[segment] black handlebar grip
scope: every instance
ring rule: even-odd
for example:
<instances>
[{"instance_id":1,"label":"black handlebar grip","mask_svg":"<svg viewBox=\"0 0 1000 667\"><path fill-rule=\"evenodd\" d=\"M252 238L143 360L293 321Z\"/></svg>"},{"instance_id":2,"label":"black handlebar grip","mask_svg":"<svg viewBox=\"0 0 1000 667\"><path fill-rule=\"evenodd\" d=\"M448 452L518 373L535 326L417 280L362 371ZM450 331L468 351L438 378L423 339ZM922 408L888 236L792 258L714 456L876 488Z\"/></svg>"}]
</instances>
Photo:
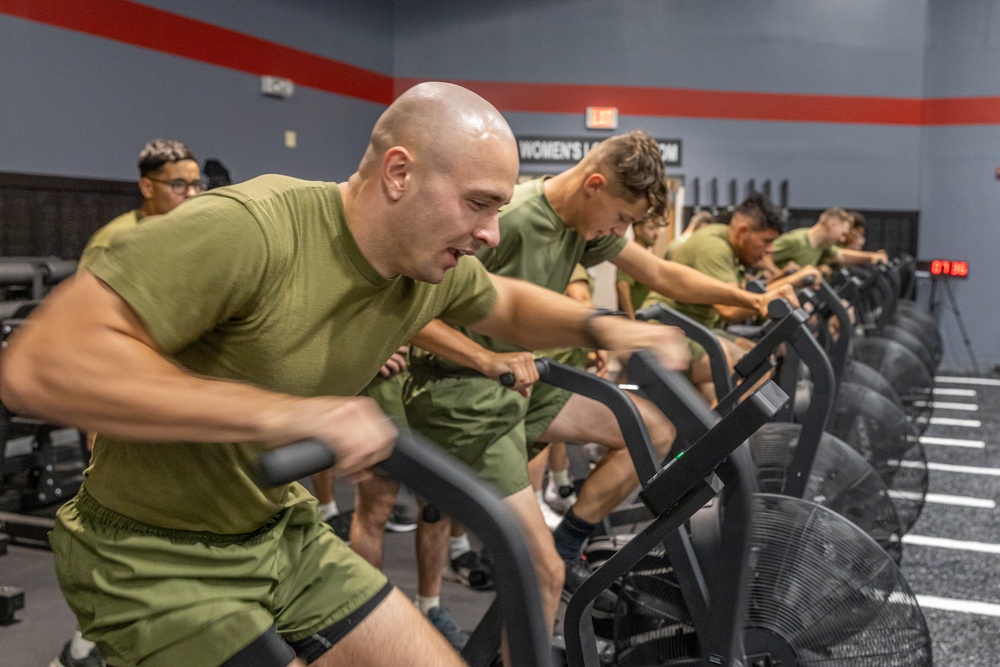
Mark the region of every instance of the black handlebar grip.
<instances>
[{"instance_id":1,"label":"black handlebar grip","mask_svg":"<svg viewBox=\"0 0 1000 667\"><path fill-rule=\"evenodd\" d=\"M336 464L336 455L328 446L319 440L310 439L298 442L264 453L258 460L262 485L269 488L284 485L332 467Z\"/></svg>"},{"instance_id":2,"label":"black handlebar grip","mask_svg":"<svg viewBox=\"0 0 1000 667\"><path fill-rule=\"evenodd\" d=\"M782 298L772 300L768 304L768 315L771 320L779 320L789 315L792 311L791 306L787 300Z\"/></svg>"},{"instance_id":3,"label":"black handlebar grip","mask_svg":"<svg viewBox=\"0 0 1000 667\"><path fill-rule=\"evenodd\" d=\"M539 374L540 379L544 381L549 369L548 360L545 358L539 358L534 360L535 366ZM507 372L500 375L498 379L501 384L506 387L512 387L516 382L515 374Z\"/></svg>"},{"instance_id":4,"label":"black handlebar grip","mask_svg":"<svg viewBox=\"0 0 1000 667\"><path fill-rule=\"evenodd\" d=\"M816 281L816 276L813 274L809 274L811 275L805 276L802 280L802 286L807 287L812 286Z\"/></svg>"},{"instance_id":5,"label":"black handlebar grip","mask_svg":"<svg viewBox=\"0 0 1000 667\"><path fill-rule=\"evenodd\" d=\"M764 282L758 279L759 280L751 280L747 281L746 286L746 290L753 293L762 294L766 292L766 286Z\"/></svg>"}]
</instances>

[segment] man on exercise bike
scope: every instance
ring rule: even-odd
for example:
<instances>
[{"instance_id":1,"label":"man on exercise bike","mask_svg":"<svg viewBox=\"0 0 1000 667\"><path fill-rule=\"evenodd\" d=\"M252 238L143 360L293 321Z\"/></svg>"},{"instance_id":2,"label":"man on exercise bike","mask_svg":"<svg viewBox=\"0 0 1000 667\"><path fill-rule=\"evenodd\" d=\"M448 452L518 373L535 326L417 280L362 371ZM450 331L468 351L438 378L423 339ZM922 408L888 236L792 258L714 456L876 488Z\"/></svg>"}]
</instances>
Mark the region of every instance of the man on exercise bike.
<instances>
[{"instance_id":1,"label":"man on exercise bike","mask_svg":"<svg viewBox=\"0 0 1000 667\"><path fill-rule=\"evenodd\" d=\"M592 311L563 296L487 273L479 263L464 256L498 242L497 210L510 199L519 165L513 132L496 109L474 93L453 84L425 83L404 92L379 118L357 171L344 183L325 183L271 175L200 194L157 221L117 235L90 269L59 285L11 340L0 368L0 398L11 410L98 432L93 461L79 495L61 507L51 539L60 585L81 626L111 665L205 665L284 667L288 665L460 665L462 660L387 578L349 549L319 517L316 501L298 483L262 491L256 484L256 459L264 450L312 437L327 443L337 456L338 473L358 477L391 453L396 431L371 400L355 397L396 349L434 317L530 347L587 344L595 332L613 349L652 347L672 366L687 353L673 330L622 321L590 325Z\"/></svg>"}]
</instances>

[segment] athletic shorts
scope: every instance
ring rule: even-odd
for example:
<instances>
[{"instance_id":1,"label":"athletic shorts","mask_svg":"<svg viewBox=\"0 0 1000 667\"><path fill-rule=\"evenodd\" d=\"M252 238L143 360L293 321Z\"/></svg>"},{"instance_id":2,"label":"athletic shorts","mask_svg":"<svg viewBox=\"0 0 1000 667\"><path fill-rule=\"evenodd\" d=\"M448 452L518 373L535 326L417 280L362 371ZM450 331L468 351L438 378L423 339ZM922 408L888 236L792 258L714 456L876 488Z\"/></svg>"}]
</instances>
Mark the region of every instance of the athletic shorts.
<instances>
[{"instance_id":1,"label":"athletic shorts","mask_svg":"<svg viewBox=\"0 0 1000 667\"><path fill-rule=\"evenodd\" d=\"M502 496L511 495L529 486L527 471L527 451L524 422L528 407L528 399L502 386L495 380L477 374L445 371L429 367L413 366L404 390L407 419L410 427L471 467L481 479L495 486Z\"/></svg>"},{"instance_id":2,"label":"athletic shorts","mask_svg":"<svg viewBox=\"0 0 1000 667\"><path fill-rule=\"evenodd\" d=\"M691 359L692 363L706 356L707 352L703 346L688 337L687 341L691 354ZM723 329L714 328L710 331L718 338L725 339L731 341L737 340L737 336Z\"/></svg>"},{"instance_id":3,"label":"athletic shorts","mask_svg":"<svg viewBox=\"0 0 1000 667\"><path fill-rule=\"evenodd\" d=\"M319 517L315 500L311 499L285 508L257 531L236 536L163 529L133 520L99 505L84 489L60 509L50 540L55 556L56 572L62 591L79 621L84 636L95 641L108 664L122 666L167 667L222 664L274 625L287 642L299 641L325 629L359 609L386 588L387 578L348 548Z\"/></svg>"},{"instance_id":4,"label":"athletic shorts","mask_svg":"<svg viewBox=\"0 0 1000 667\"><path fill-rule=\"evenodd\" d=\"M362 390L361 395L369 397L376 401L380 408L387 416L391 417L401 431L406 431L408 427L405 408L403 401L403 388L409 373L405 371L384 379L380 374ZM388 479L389 475L378 466L374 466L371 470L373 474L381 478Z\"/></svg>"},{"instance_id":5,"label":"athletic shorts","mask_svg":"<svg viewBox=\"0 0 1000 667\"><path fill-rule=\"evenodd\" d=\"M542 382L538 382L532 388L525 424L525 431L529 449L529 460L541 452L548 443L541 443L537 441L564 407L573 393ZM537 353L539 357L545 357L561 363L582 369L586 367L590 350L579 348L560 348L560 349Z\"/></svg>"},{"instance_id":6,"label":"athletic shorts","mask_svg":"<svg viewBox=\"0 0 1000 667\"><path fill-rule=\"evenodd\" d=\"M380 374L362 390L361 394L369 397L376 401L382 411L389 416L401 427L406 427L406 413L403 401L403 389L408 373L404 371L384 379Z\"/></svg>"}]
</instances>

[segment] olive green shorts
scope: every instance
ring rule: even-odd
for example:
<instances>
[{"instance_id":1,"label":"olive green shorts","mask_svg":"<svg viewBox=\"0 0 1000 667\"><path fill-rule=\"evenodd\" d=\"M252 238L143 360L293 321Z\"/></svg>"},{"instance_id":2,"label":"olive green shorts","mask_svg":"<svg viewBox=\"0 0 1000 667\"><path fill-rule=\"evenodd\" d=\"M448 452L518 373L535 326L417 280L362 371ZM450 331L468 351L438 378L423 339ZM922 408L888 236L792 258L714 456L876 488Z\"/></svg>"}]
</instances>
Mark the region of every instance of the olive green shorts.
<instances>
[{"instance_id":1,"label":"olive green shorts","mask_svg":"<svg viewBox=\"0 0 1000 667\"><path fill-rule=\"evenodd\" d=\"M404 371L385 378L379 375L362 390L361 394L373 398L384 413L390 417L401 427L406 427L406 412L403 400L403 388L409 373Z\"/></svg>"},{"instance_id":2,"label":"olive green shorts","mask_svg":"<svg viewBox=\"0 0 1000 667\"><path fill-rule=\"evenodd\" d=\"M525 432L528 444L529 459L540 453L548 443L541 443L537 441L562 410L572 396L572 392L552 386L540 381L532 387L527 416L525 422ZM560 349L538 353L539 357L549 358L560 363L582 369L587 366L589 350L580 348L560 348Z\"/></svg>"},{"instance_id":3,"label":"olive green shorts","mask_svg":"<svg viewBox=\"0 0 1000 667\"><path fill-rule=\"evenodd\" d=\"M528 406L528 399L500 385L496 380L468 373L455 374L413 366L404 390L407 418L410 427L471 467L481 479L495 486L502 496L511 495L529 486L527 471L527 452L524 422Z\"/></svg>"},{"instance_id":4,"label":"olive green shorts","mask_svg":"<svg viewBox=\"0 0 1000 667\"><path fill-rule=\"evenodd\" d=\"M50 540L55 555L56 571L62 591L79 621L84 636L96 642L103 657L111 665L148 667L221 664L274 625L287 641L297 641L330 626L357 610L386 586L386 577L343 544L326 524L319 522L316 503L312 499L285 508L257 531L236 536L163 529L136 521L100 506L84 489L60 509Z\"/></svg>"}]
</instances>

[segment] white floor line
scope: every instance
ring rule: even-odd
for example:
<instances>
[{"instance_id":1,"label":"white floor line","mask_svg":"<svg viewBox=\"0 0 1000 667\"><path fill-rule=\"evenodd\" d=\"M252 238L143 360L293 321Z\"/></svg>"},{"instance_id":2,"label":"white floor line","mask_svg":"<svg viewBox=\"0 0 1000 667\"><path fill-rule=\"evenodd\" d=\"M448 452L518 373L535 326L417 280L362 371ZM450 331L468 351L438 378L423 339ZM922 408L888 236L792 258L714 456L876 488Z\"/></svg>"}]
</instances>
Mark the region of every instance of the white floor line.
<instances>
[{"instance_id":1,"label":"white floor line","mask_svg":"<svg viewBox=\"0 0 1000 667\"><path fill-rule=\"evenodd\" d=\"M985 449L985 442L981 440L973 440L927 436L919 436L920 443L927 445L949 446L970 448L981 449Z\"/></svg>"},{"instance_id":2,"label":"white floor line","mask_svg":"<svg viewBox=\"0 0 1000 667\"><path fill-rule=\"evenodd\" d=\"M1000 605L969 600L950 599L932 596L916 595L916 598L921 608L928 609L935 609L990 616L1000 616Z\"/></svg>"},{"instance_id":3,"label":"white floor line","mask_svg":"<svg viewBox=\"0 0 1000 667\"><path fill-rule=\"evenodd\" d=\"M993 468L970 466L936 463L927 463L927 469L936 471L945 472L994 476L1000 477L1000 468ZM923 467L922 463L915 461L903 461L898 463L900 467L915 468Z\"/></svg>"},{"instance_id":4,"label":"white floor line","mask_svg":"<svg viewBox=\"0 0 1000 667\"><path fill-rule=\"evenodd\" d=\"M928 407L936 409L945 409L967 411L978 411L980 407L976 404L951 402L933 401L913 401L913 405L916 407Z\"/></svg>"},{"instance_id":5,"label":"white floor line","mask_svg":"<svg viewBox=\"0 0 1000 667\"><path fill-rule=\"evenodd\" d=\"M982 422L978 420L970 420L936 417L932 417L930 418L918 418L917 421L924 422L928 422L932 425L959 426L978 428L982 426Z\"/></svg>"},{"instance_id":6,"label":"white floor line","mask_svg":"<svg viewBox=\"0 0 1000 667\"><path fill-rule=\"evenodd\" d=\"M995 379L983 378L944 376L935 376L935 382L941 382L959 384L967 384L989 386L1000 386L1000 380Z\"/></svg>"},{"instance_id":7,"label":"white floor line","mask_svg":"<svg viewBox=\"0 0 1000 667\"><path fill-rule=\"evenodd\" d=\"M917 535L910 533L902 536L902 542L906 544L944 548L965 551L970 551L993 554L1000 554L1000 544L994 544L978 542L957 540Z\"/></svg>"},{"instance_id":8,"label":"white floor line","mask_svg":"<svg viewBox=\"0 0 1000 667\"><path fill-rule=\"evenodd\" d=\"M924 497L925 503L938 504L984 509L996 509L996 502L991 499L985 499L970 497L931 493L927 493ZM891 498L899 499L918 500L922 494L891 489L887 492Z\"/></svg>"},{"instance_id":9,"label":"white floor line","mask_svg":"<svg viewBox=\"0 0 1000 667\"><path fill-rule=\"evenodd\" d=\"M970 397L975 397L977 394L976 390L966 389L944 388L935 387L933 390L933 394L943 396Z\"/></svg>"}]
</instances>

